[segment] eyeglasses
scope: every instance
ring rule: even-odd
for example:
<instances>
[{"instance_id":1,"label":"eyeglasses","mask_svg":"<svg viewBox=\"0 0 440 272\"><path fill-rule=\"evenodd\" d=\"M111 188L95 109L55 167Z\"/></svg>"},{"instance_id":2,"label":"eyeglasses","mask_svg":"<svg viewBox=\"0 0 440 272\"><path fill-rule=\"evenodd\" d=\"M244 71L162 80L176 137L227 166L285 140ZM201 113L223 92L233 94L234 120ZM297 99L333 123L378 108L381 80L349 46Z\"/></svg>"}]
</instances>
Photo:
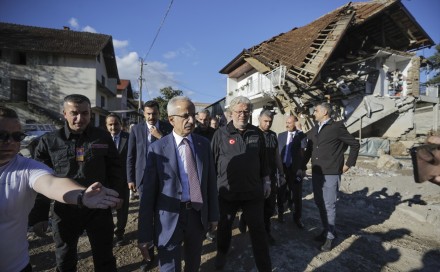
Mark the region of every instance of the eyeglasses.
<instances>
[{"instance_id":1,"label":"eyeglasses","mask_svg":"<svg viewBox=\"0 0 440 272\"><path fill-rule=\"evenodd\" d=\"M242 115L245 116L250 114L250 111L246 110L242 111L232 111L238 115Z\"/></svg>"},{"instance_id":2,"label":"eyeglasses","mask_svg":"<svg viewBox=\"0 0 440 272\"><path fill-rule=\"evenodd\" d=\"M195 118L195 114L183 113L185 114L179 115L169 115L171 116L175 116L180 117L186 120L190 118L191 116L194 120Z\"/></svg>"},{"instance_id":3,"label":"eyeglasses","mask_svg":"<svg viewBox=\"0 0 440 272\"><path fill-rule=\"evenodd\" d=\"M1 142L5 142L9 140L9 138L11 138L16 142L21 142L27 135L21 132L17 132L9 133L5 131L1 131L0 134L0 140Z\"/></svg>"}]
</instances>

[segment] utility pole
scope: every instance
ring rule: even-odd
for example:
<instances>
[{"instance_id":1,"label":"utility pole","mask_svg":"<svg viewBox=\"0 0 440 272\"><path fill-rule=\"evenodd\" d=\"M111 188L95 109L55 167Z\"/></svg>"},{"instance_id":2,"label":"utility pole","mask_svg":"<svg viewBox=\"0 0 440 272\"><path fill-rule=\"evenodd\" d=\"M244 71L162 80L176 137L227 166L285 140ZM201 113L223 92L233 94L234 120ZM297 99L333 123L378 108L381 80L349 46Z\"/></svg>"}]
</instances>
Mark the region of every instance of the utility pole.
<instances>
[{"instance_id":1,"label":"utility pole","mask_svg":"<svg viewBox=\"0 0 440 272\"><path fill-rule=\"evenodd\" d=\"M141 111L142 107L142 91L143 77L143 73L144 59L142 58L140 58L140 69L139 86L139 96L138 109L138 113L141 114L141 116L138 117L138 122L139 124L142 120L142 116Z\"/></svg>"}]
</instances>

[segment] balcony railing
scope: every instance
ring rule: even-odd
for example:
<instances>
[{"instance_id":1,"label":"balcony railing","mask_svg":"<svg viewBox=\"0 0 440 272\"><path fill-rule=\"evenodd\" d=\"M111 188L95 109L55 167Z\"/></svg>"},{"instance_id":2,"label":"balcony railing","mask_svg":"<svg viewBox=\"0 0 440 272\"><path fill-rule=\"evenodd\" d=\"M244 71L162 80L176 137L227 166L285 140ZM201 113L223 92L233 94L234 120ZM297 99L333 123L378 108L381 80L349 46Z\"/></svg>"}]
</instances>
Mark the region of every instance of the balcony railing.
<instances>
[{"instance_id":1,"label":"balcony railing","mask_svg":"<svg viewBox=\"0 0 440 272\"><path fill-rule=\"evenodd\" d=\"M263 96L276 97L278 90L276 87L280 87L284 84L286 71L286 66L281 66L264 75L259 73L255 76L250 77L240 86L237 89L229 91L228 95L233 97L240 96L245 96L251 99L255 96Z\"/></svg>"}]
</instances>

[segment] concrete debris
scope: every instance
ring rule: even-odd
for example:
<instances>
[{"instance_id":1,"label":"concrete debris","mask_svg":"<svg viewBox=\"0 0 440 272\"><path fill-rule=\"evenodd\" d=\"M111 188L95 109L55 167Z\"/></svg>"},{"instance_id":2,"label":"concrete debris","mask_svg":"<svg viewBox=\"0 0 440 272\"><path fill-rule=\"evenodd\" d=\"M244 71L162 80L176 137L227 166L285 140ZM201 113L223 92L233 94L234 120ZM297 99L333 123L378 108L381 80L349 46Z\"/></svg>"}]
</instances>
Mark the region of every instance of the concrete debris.
<instances>
[{"instance_id":1,"label":"concrete debris","mask_svg":"<svg viewBox=\"0 0 440 272\"><path fill-rule=\"evenodd\" d=\"M402 169L402 164L396 159L393 156L385 154L381 156L380 156L378 160L377 161L377 167L380 169L394 170L398 170Z\"/></svg>"}]
</instances>

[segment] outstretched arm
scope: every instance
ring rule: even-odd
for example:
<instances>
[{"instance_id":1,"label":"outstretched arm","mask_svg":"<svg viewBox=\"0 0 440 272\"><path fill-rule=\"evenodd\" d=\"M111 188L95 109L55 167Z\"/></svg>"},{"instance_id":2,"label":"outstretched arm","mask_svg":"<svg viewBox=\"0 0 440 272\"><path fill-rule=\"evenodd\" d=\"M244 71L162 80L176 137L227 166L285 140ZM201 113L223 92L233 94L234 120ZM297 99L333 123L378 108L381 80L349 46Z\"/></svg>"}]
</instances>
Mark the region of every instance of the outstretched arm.
<instances>
[{"instance_id":1,"label":"outstretched arm","mask_svg":"<svg viewBox=\"0 0 440 272\"><path fill-rule=\"evenodd\" d=\"M110 207L115 207L120 202L117 191L104 187L100 182L96 182L87 188L85 188L79 185L72 180L67 178L59 178L52 175L43 175L36 180L34 184L34 190L50 198L63 203L72 204L77 204L78 197L84 190L86 190L83 195L82 200L83 205L89 208L95 208L106 209Z\"/></svg>"}]
</instances>

